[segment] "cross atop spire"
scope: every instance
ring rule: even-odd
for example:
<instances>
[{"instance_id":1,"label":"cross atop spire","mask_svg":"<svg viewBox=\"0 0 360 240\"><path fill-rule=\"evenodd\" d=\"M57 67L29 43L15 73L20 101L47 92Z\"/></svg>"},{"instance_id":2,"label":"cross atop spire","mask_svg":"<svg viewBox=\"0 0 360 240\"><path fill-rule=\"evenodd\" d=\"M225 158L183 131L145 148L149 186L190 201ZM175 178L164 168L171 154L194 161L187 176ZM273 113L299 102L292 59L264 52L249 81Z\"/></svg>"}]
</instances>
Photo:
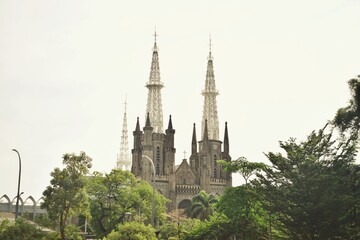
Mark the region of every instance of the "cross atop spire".
<instances>
[{"instance_id":1,"label":"cross atop spire","mask_svg":"<svg viewBox=\"0 0 360 240\"><path fill-rule=\"evenodd\" d=\"M155 27L155 32L153 36L154 36L154 41L156 44L158 35L156 32L156 25Z\"/></svg>"},{"instance_id":2,"label":"cross atop spire","mask_svg":"<svg viewBox=\"0 0 360 240\"><path fill-rule=\"evenodd\" d=\"M211 53L212 48L211 35L210 33L209 35L209 52Z\"/></svg>"},{"instance_id":3,"label":"cross atop spire","mask_svg":"<svg viewBox=\"0 0 360 240\"><path fill-rule=\"evenodd\" d=\"M127 104L127 93L126 95L124 105L125 110L124 111L125 115L126 114Z\"/></svg>"},{"instance_id":4,"label":"cross atop spire","mask_svg":"<svg viewBox=\"0 0 360 240\"><path fill-rule=\"evenodd\" d=\"M208 60L213 60L212 53L212 48L213 44L212 43L211 34L209 34L209 53Z\"/></svg>"},{"instance_id":5,"label":"cross atop spire","mask_svg":"<svg viewBox=\"0 0 360 240\"><path fill-rule=\"evenodd\" d=\"M154 37L154 44L153 51L156 52L158 51L157 42L157 37L159 36L156 31L156 25L155 27L155 31L153 35Z\"/></svg>"}]
</instances>

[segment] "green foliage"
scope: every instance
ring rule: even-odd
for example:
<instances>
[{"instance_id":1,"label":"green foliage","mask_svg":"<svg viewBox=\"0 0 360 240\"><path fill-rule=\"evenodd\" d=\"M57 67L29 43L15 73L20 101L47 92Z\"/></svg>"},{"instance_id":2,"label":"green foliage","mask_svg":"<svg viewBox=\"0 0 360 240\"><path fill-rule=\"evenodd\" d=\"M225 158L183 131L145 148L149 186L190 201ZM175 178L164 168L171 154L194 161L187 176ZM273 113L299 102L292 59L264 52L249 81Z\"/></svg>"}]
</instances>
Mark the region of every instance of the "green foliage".
<instances>
[{"instance_id":1,"label":"green foliage","mask_svg":"<svg viewBox=\"0 0 360 240\"><path fill-rule=\"evenodd\" d=\"M36 214L34 217L33 221L40 226L51 229L55 229L56 227L53 221L51 221L46 214Z\"/></svg>"},{"instance_id":2,"label":"green foliage","mask_svg":"<svg viewBox=\"0 0 360 240\"><path fill-rule=\"evenodd\" d=\"M201 220L197 219L188 218L186 214L184 209L177 209L168 213L167 214L168 218L167 219L159 228L159 239L165 239L163 240L172 239L180 239L188 234L200 221Z\"/></svg>"},{"instance_id":3,"label":"green foliage","mask_svg":"<svg viewBox=\"0 0 360 240\"><path fill-rule=\"evenodd\" d=\"M306 141L298 143L293 139L279 144L286 153L286 157L279 153L268 153L267 157L274 166L267 170L265 176L260 176L257 184L261 193L265 197L268 210L272 212L285 228L284 232L292 239L333 239L337 238L352 239L347 228L351 226L359 226L358 206L359 202L359 166L353 163L357 152L357 140L341 138L333 139L333 127L326 134L327 126L318 132L312 132Z\"/></svg>"},{"instance_id":4,"label":"green foliage","mask_svg":"<svg viewBox=\"0 0 360 240\"><path fill-rule=\"evenodd\" d=\"M156 240L155 229L150 225L147 226L142 223L136 222L137 221L133 221L131 222L126 222L117 226L117 229L113 230L108 236L103 239L105 240Z\"/></svg>"},{"instance_id":5,"label":"green foliage","mask_svg":"<svg viewBox=\"0 0 360 240\"><path fill-rule=\"evenodd\" d=\"M360 128L360 75L356 76L358 77L349 80L348 84L351 92L351 97L349 103L349 105L343 108L340 108L337 112L335 117L333 121L334 125L338 127L342 132L346 131L350 131L357 136L357 133Z\"/></svg>"},{"instance_id":6,"label":"green foliage","mask_svg":"<svg viewBox=\"0 0 360 240\"><path fill-rule=\"evenodd\" d=\"M79 227L71 224L65 227L65 234L67 238L67 239L76 240L82 240L82 237L80 235L80 231Z\"/></svg>"},{"instance_id":7,"label":"green foliage","mask_svg":"<svg viewBox=\"0 0 360 240\"><path fill-rule=\"evenodd\" d=\"M231 220L224 214L217 213L215 212L214 214L210 216L208 220L202 221L198 223L200 224L195 225L191 231L186 235L185 235L183 239L186 240L205 240L222 239L226 239L231 236L231 233L229 233L229 228L231 228Z\"/></svg>"},{"instance_id":8,"label":"green foliage","mask_svg":"<svg viewBox=\"0 0 360 240\"><path fill-rule=\"evenodd\" d=\"M203 189L198 194L193 197L191 203L191 217L198 218L202 220L208 219L211 214L213 211L213 205L217 203L218 199L214 196L216 195L206 193Z\"/></svg>"},{"instance_id":9,"label":"green foliage","mask_svg":"<svg viewBox=\"0 0 360 240\"><path fill-rule=\"evenodd\" d=\"M91 167L91 158L87 156L84 152L81 152L79 156L72 154L64 154L63 159L64 169L55 168L51 174L52 178L50 184L43 193L44 201L41 206L47 210L49 218L56 223L59 229L62 240L66 240L66 234L65 230L68 219L72 216L79 215L81 214L90 217L89 212L89 205L88 198L85 187L86 182L85 177Z\"/></svg>"},{"instance_id":10,"label":"green foliage","mask_svg":"<svg viewBox=\"0 0 360 240\"><path fill-rule=\"evenodd\" d=\"M159 239L163 239L166 240L172 238L174 239L178 239L177 235L178 236L180 236L180 224L179 224L175 222L170 221L166 221L164 224L159 227L160 234L159 235Z\"/></svg>"},{"instance_id":11,"label":"green foliage","mask_svg":"<svg viewBox=\"0 0 360 240\"><path fill-rule=\"evenodd\" d=\"M0 220L0 239L13 240L43 240L48 239L47 234L43 232L33 224L23 218L17 218L15 222L10 222L10 221L6 219L4 220Z\"/></svg>"},{"instance_id":12,"label":"green foliage","mask_svg":"<svg viewBox=\"0 0 360 240\"><path fill-rule=\"evenodd\" d=\"M155 222L162 222L164 221L166 217L165 212L166 214L166 204L170 201L167 199L161 194L157 191L153 191L153 188L148 182L144 181L139 181L134 191L138 193L140 198L139 208L135 210L137 210L141 212L141 220L145 221L146 222L150 222L152 209L152 197L154 192L155 194Z\"/></svg>"},{"instance_id":13,"label":"green foliage","mask_svg":"<svg viewBox=\"0 0 360 240\"><path fill-rule=\"evenodd\" d=\"M262 208L261 201L256 193L254 188L250 185L247 184L242 186L227 188L224 194L220 199L218 204L217 211L226 215L230 222L228 228L224 230L239 239L262 239L268 235L268 212Z\"/></svg>"},{"instance_id":14,"label":"green foliage","mask_svg":"<svg viewBox=\"0 0 360 240\"><path fill-rule=\"evenodd\" d=\"M239 173L244 179L246 184L247 183L248 183L249 178L257 173L258 173L266 169L267 167L264 163L256 162L249 162L245 157L241 157L236 160L229 162L222 160L218 160L219 164L223 165L225 170L232 173Z\"/></svg>"},{"instance_id":15,"label":"green foliage","mask_svg":"<svg viewBox=\"0 0 360 240\"><path fill-rule=\"evenodd\" d=\"M150 222L152 210L152 206L153 188L146 182L136 180L135 176L128 171L123 171L119 169L114 169L108 174L94 173L93 176L88 179L88 184L87 189L90 196L90 206L92 218L91 225L98 237L103 237L107 235L120 223L127 221L125 213L130 212L132 220ZM165 207L166 199L155 191L155 217L160 221L164 221Z\"/></svg>"}]
</instances>

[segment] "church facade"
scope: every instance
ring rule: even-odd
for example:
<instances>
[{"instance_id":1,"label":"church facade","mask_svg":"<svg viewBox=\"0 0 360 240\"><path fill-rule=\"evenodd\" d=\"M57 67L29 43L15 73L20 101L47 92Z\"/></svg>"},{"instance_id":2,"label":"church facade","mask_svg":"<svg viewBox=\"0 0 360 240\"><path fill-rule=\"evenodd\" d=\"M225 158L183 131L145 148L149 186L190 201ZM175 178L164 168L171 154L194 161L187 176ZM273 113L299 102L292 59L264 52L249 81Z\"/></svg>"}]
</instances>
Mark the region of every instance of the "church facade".
<instances>
[{"instance_id":1,"label":"church facade","mask_svg":"<svg viewBox=\"0 0 360 240\"><path fill-rule=\"evenodd\" d=\"M145 180L154 185L156 190L172 201L169 205L169 210L180 208L189 209L191 202L191 198L196 195L199 191L204 190L208 193L220 195L224 192L225 188L231 186L232 182L231 174L225 172L221 165L217 165L217 160L222 160L231 161L231 157L229 153L229 140L227 123L225 123L225 129L222 142L219 138L219 125L217 111L216 97L218 93L215 86L215 81L213 65L213 59L211 51L211 41L207 65L205 87L201 94L204 96L204 103L201 127L201 136L198 140L196 133L196 126L194 123L192 138L189 137L189 145L191 142L191 154L189 159L182 159L181 165L175 165L175 157L176 149L174 145L175 133L172 122L171 115L167 122L167 128L163 131L163 116L162 107L161 90L164 85L160 80L160 72L158 50L155 33L155 40L153 51L149 81L147 82L148 94L145 125L141 129L139 119L137 118L135 131L133 131L133 146L131 152L131 159L132 163L131 172L139 179Z\"/></svg>"}]
</instances>

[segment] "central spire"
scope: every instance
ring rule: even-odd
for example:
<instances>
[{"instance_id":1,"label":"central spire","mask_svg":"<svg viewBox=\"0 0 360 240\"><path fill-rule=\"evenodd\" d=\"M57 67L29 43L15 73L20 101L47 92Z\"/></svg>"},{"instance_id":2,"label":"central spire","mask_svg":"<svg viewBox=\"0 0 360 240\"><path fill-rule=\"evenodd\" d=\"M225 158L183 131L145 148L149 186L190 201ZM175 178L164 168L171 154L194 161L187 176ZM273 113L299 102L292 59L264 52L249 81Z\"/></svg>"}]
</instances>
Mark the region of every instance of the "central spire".
<instances>
[{"instance_id":1,"label":"central spire","mask_svg":"<svg viewBox=\"0 0 360 240\"><path fill-rule=\"evenodd\" d=\"M157 38L158 36L155 30L154 37L154 43L151 67L149 80L146 85L148 89L148 95L146 113L145 117L149 112L150 121L155 132L160 134L163 130L163 116L162 107L161 90L164 85L160 80L160 76L159 59L158 55Z\"/></svg>"},{"instance_id":2,"label":"central spire","mask_svg":"<svg viewBox=\"0 0 360 240\"><path fill-rule=\"evenodd\" d=\"M211 37L210 36L209 43L209 52L207 66L206 78L205 85L205 89L201 92L204 97L204 101L202 121L202 136L204 136L204 131L207 120L208 135L209 139L215 140L219 140L219 128L218 115L217 108L216 97L219 93L216 89L214 73L213 64Z\"/></svg>"}]
</instances>

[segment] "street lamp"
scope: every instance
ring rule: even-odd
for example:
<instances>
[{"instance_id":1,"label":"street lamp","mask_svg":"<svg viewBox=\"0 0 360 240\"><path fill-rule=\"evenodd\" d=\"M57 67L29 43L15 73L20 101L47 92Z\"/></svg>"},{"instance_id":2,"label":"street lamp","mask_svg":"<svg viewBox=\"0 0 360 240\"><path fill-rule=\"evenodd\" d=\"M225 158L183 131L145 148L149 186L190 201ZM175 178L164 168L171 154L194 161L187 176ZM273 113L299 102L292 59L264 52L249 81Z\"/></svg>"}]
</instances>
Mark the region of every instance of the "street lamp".
<instances>
[{"instance_id":1,"label":"street lamp","mask_svg":"<svg viewBox=\"0 0 360 240\"><path fill-rule=\"evenodd\" d=\"M152 212L151 223L154 228L155 225L154 219L155 213L155 198L154 200L155 192L155 167L153 162L151 158L145 155L142 155L142 157L143 157L150 161L152 167L153 173L153 187L152 204Z\"/></svg>"},{"instance_id":2,"label":"street lamp","mask_svg":"<svg viewBox=\"0 0 360 240\"><path fill-rule=\"evenodd\" d=\"M127 212L125 213L125 217L128 223L129 222L131 221L131 217L132 213L131 212Z\"/></svg>"},{"instance_id":3,"label":"street lamp","mask_svg":"<svg viewBox=\"0 0 360 240\"><path fill-rule=\"evenodd\" d=\"M19 202L20 194L20 188L21 172L21 158L19 153L16 149L12 149L12 151L14 151L18 154L19 162L19 171L18 182L17 197L16 206L15 215L15 219L17 219L18 215Z\"/></svg>"}]
</instances>

